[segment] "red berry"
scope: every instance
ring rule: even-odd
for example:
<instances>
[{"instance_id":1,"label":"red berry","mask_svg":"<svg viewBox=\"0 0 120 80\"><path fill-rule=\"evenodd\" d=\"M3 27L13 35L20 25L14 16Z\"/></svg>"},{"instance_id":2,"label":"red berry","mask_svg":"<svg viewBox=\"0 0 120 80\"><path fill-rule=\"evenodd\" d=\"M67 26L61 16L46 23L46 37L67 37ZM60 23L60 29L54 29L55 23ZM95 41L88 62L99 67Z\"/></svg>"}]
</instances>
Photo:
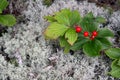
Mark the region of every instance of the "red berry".
<instances>
[{"instance_id":1,"label":"red berry","mask_svg":"<svg viewBox=\"0 0 120 80\"><path fill-rule=\"evenodd\" d=\"M93 36L97 36L99 34L95 31L93 31L92 34Z\"/></svg>"},{"instance_id":2,"label":"red berry","mask_svg":"<svg viewBox=\"0 0 120 80\"><path fill-rule=\"evenodd\" d=\"M84 37L88 37L89 35L90 34L86 31L85 33L84 31Z\"/></svg>"},{"instance_id":3,"label":"red berry","mask_svg":"<svg viewBox=\"0 0 120 80\"><path fill-rule=\"evenodd\" d=\"M95 36L92 35L90 38L92 40L94 40Z\"/></svg>"},{"instance_id":4,"label":"red berry","mask_svg":"<svg viewBox=\"0 0 120 80\"><path fill-rule=\"evenodd\" d=\"M82 28L79 26L74 27L76 28L76 32L78 33L82 31Z\"/></svg>"}]
</instances>

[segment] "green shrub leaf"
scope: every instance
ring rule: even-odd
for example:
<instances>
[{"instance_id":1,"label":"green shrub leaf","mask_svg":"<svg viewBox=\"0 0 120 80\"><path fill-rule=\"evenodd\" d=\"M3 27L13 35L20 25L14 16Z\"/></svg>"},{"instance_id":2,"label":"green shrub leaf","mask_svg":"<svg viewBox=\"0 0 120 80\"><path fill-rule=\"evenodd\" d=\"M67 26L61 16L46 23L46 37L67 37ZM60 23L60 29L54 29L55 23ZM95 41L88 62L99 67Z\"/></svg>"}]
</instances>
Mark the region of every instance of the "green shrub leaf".
<instances>
[{"instance_id":1,"label":"green shrub leaf","mask_svg":"<svg viewBox=\"0 0 120 80\"><path fill-rule=\"evenodd\" d=\"M60 42L60 46L63 47L64 47L64 53L68 53L69 51L71 46L70 45L64 37L60 37L59 42Z\"/></svg>"},{"instance_id":2,"label":"green shrub leaf","mask_svg":"<svg viewBox=\"0 0 120 80\"><path fill-rule=\"evenodd\" d=\"M73 45L77 39L78 35L74 29L70 28L68 28L70 29L66 32L65 37L70 45Z\"/></svg>"},{"instance_id":3,"label":"green shrub leaf","mask_svg":"<svg viewBox=\"0 0 120 80\"><path fill-rule=\"evenodd\" d=\"M119 69L113 70L112 69L110 73L113 77L120 78L120 67Z\"/></svg>"},{"instance_id":4,"label":"green shrub leaf","mask_svg":"<svg viewBox=\"0 0 120 80\"><path fill-rule=\"evenodd\" d=\"M55 18L59 23L64 24L70 27L71 25L71 27L77 24L81 21L81 17L79 12L75 10L73 11L68 10L70 9L63 9L65 10L61 10L61 12L56 13Z\"/></svg>"},{"instance_id":5,"label":"green shrub leaf","mask_svg":"<svg viewBox=\"0 0 120 80\"><path fill-rule=\"evenodd\" d=\"M117 66L118 64L120 67L120 60L119 58Z\"/></svg>"},{"instance_id":6,"label":"green shrub leaf","mask_svg":"<svg viewBox=\"0 0 120 80\"><path fill-rule=\"evenodd\" d=\"M46 36L50 38L51 39L56 39L60 36L63 36L66 31L68 28L68 27L62 24L59 24L55 22L53 23L51 23L50 26L48 26L44 33L45 35Z\"/></svg>"},{"instance_id":7,"label":"green shrub leaf","mask_svg":"<svg viewBox=\"0 0 120 80\"><path fill-rule=\"evenodd\" d=\"M0 0L0 8L2 12L8 5L9 4L7 0Z\"/></svg>"},{"instance_id":8,"label":"green shrub leaf","mask_svg":"<svg viewBox=\"0 0 120 80\"><path fill-rule=\"evenodd\" d=\"M57 12L55 18L58 22L59 23L64 24L68 26L70 26L70 23L69 18L71 14L71 11L68 9L63 9L65 10L61 10L60 12Z\"/></svg>"},{"instance_id":9,"label":"green shrub leaf","mask_svg":"<svg viewBox=\"0 0 120 80\"><path fill-rule=\"evenodd\" d=\"M2 11L0 8L0 13L1 15Z\"/></svg>"},{"instance_id":10,"label":"green shrub leaf","mask_svg":"<svg viewBox=\"0 0 120 80\"><path fill-rule=\"evenodd\" d=\"M69 44L65 38L64 37L60 37L59 40L61 48L62 47L64 47Z\"/></svg>"},{"instance_id":11,"label":"green shrub leaf","mask_svg":"<svg viewBox=\"0 0 120 80\"><path fill-rule=\"evenodd\" d=\"M14 16L12 15L0 15L0 24L1 24L5 26L12 26L16 24L16 20Z\"/></svg>"},{"instance_id":12,"label":"green shrub leaf","mask_svg":"<svg viewBox=\"0 0 120 80\"><path fill-rule=\"evenodd\" d=\"M97 38L102 44L102 49L107 49L111 47L112 45L112 43L106 38Z\"/></svg>"},{"instance_id":13,"label":"green shrub leaf","mask_svg":"<svg viewBox=\"0 0 120 80\"><path fill-rule=\"evenodd\" d=\"M48 22L56 22L56 19L52 16L45 16L44 18L48 20Z\"/></svg>"},{"instance_id":14,"label":"green shrub leaf","mask_svg":"<svg viewBox=\"0 0 120 80\"><path fill-rule=\"evenodd\" d=\"M80 36L76 42L75 42L73 46L71 46L71 50L76 51L76 50L80 50L83 46L83 45L89 41L88 39L81 36L81 38Z\"/></svg>"},{"instance_id":15,"label":"green shrub leaf","mask_svg":"<svg viewBox=\"0 0 120 80\"><path fill-rule=\"evenodd\" d=\"M95 18L95 21L99 23L105 23L106 22L105 18L99 16Z\"/></svg>"},{"instance_id":16,"label":"green shrub leaf","mask_svg":"<svg viewBox=\"0 0 120 80\"><path fill-rule=\"evenodd\" d=\"M84 17L87 18L94 18L94 16L92 12L87 13Z\"/></svg>"},{"instance_id":17,"label":"green shrub leaf","mask_svg":"<svg viewBox=\"0 0 120 80\"><path fill-rule=\"evenodd\" d=\"M70 26L73 26L77 24L81 21L81 17L80 14L77 10L75 10L71 12L71 14L69 18L70 22Z\"/></svg>"},{"instance_id":18,"label":"green shrub leaf","mask_svg":"<svg viewBox=\"0 0 120 80\"><path fill-rule=\"evenodd\" d=\"M64 53L69 53L71 45L70 47L70 45L66 45L64 49Z\"/></svg>"},{"instance_id":19,"label":"green shrub leaf","mask_svg":"<svg viewBox=\"0 0 120 80\"><path fill-rule=\"evenodd\" d=\"M111 66L112 70L115 70L120 68L120 66L118 64L118 60L116 59L112 62Z\"/></svg>"},{"instance_id":20,"label":"green shrub leaf","mask_svg":"<svg viewBox=\"0 0 120 80\"><path fill-rule=\"evenodd\" d=\"M114 60L112 63L111 68L113 69L109 72L113 77L120 78L120 66L118 65L116 64L118 64L118 60Z\"/></svg>"},{"instance_id":21,"label":"green shrub leaf","mask_svg":"<svg viewBox=\"0 0 120 80\"><path fill-rule=\"evenodd\" d=\"M85 16L80 23L81 27L82 27L83 31L94 32L92 31L97 30L97 23L94 22L93 16L90 12L89 15Z\"/></svg>"},{"instance_id":22,"label":"green shrub leaf","mask_svg":"<svg viewBox=\"0 0 120 80\"><path fill-rule=\"evenodd\" d=\"M100 41L96 40L92 40L94 41L90 41L84 44L83 48L83 52L87 55L92 57L100 55L101 45Z\"/></svg>"},{"instance_id":23,"label":"green shrub leaf","mask_svg":"<svg viewBox=\"0 0 120 80\"><path fill-rule=\"evenodd\" d=\"M114 35L112 31L106 28L105 28L98 30L98 36L96 36L102 38L105 37L113 37Z\"/></svg>"},{"instance_id":24,"label":"green shrub leaf","mask_svg":"<svg viewBox=\"0 0 120 80\"><path fill-rule=\"evenodd\" d=\"M112 59L120 59L120 48L111 48L105 51L106 55Z\"/></svg>"}]
</instances>

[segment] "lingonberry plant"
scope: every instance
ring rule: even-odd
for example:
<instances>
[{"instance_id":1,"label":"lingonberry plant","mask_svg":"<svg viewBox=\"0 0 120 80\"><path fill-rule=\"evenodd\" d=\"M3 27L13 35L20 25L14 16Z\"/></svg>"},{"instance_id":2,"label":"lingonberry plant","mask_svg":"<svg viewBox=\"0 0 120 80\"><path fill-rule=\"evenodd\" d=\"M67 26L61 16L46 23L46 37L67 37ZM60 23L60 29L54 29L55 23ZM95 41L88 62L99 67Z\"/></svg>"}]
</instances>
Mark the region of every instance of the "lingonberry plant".
<instances>
[{"instance_id":1,"label":"lingonberry plant","mask_svg":"<svg viewBox=\"0 0 120 80\"><path fill-rule=\"evenodd\" d=\"M71 50L75 51L78 50L82 50L86 55L94 57L97 56L99 56L101 51L105 51L108 56L113 59L115 59L112 64L111 66L113 71L109 72L112 76L119 78L120 78L120 49L116 48L112 48L112 44L109 40L109 38L113 37L114 35L112 31L106 28L99 28L98 25L104 23L106 20L102 17L99 16L95 17L92 13L92 12L87 13L84 17L81 17L79 12L75 10L71 11L68 9L64 9L59 12L57 12L53 15L47 16L44 18L47 19L50 23L50 24L46 29L44 33L45 37L49 39L57 39L59 42L61 47L64 47L64 52L67 53Z\"/></svg>"},{"instance_id":2,"label":"lingonberry plant","mask_svg":"<svg viewBox=\"0 0 120 80\"><path fill-rule=\"evenodd\" d=\"M16 22L16 20L14 16L13 15L7 14L3 15L2 12L8 5L9 4L7 0L0 0L0 24L4 25L5 26L13 26Z\"/></svg>"}]
</instances>

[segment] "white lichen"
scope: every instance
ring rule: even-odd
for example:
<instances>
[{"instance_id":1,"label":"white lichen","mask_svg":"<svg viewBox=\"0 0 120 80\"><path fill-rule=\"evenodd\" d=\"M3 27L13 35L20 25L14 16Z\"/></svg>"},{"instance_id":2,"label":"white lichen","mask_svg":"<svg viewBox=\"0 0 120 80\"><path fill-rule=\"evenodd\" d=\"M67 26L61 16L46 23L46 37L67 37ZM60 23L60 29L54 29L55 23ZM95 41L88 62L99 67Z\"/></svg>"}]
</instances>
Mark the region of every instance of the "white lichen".
<instances>
[{"instance_id":1,"label":"white lichen","mask_svg":"<svg viewBox=\"0 0 120 80\"><path fill-rule=\"evenodd\" d=\"M80 51L79 51L75 53L77 55L73 56L69 54L64 54L62 49L56 53L51 53L54 51L53 50L49 42L44 39L44 37L43 33L45 29L48 25L48 22L42 18L46 15L55 14L53 13L62 9L67 8L68 8L72 10L78 10L83 17L87 12L88 12L92 11L95 16L99 15L104 17L107 18L108 14L107 10L105 10L101 7L97 7L94 3L89 3L86 1L78 3L74 0L55 0L55 2L49 7L47 7L43 5L41 0L28 0L27 3L29 4L27 8L27 10L22 12L22 15L25 15L25 18L29 20L25 24L21 23L17 24L14 28L10 28L8 29L8 33L3 34L3 35L0 39L0 45L6 48L4 52L10 55L8 56L12 56L15 55L19 62L19 66L15 68L14 64L7 62L6 61L2 55L0 55L0 80L4 80L9 76L11 80L108 80L108 78L110 78L107 74L108 69L110 65L105 63L105 59L102 57L98 58L92 58L85 56L82 52L80 55ZM117 27L119 23L119 16L120 18L119 12L117 12L110 17L108 18L112 20L110 25L115 25L113 26ZM48 60L51 56L58 56L56 60L55 61L55 65L50 64ZM100 74L99 75L97 70L95 73L96 65L99 66L100 70L102 70ZM26 58L26 55L29 55L29 59ZM117 16L118 21L116 21L115 16ZM12 36L12 32L16 33ZM26 66L28 62L30 66ZM36 41L36 38L38 38L38 41ZM114 80L113 78L110 79ZM98 74L97 76L95 75Z\"/></svg>"}]
</instances>

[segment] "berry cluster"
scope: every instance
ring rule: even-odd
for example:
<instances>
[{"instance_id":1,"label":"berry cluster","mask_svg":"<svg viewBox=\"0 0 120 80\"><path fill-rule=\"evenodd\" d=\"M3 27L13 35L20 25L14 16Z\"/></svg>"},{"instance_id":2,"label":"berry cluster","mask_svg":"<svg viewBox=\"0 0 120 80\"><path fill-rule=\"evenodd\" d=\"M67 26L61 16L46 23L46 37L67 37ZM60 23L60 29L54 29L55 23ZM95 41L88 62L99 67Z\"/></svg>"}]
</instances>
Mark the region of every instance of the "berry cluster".
<instances>
[{"instance_id":1,"label":"berry cluster","mask_svg":"<svg viewBox=\"0 0 120 80\"><path fill-rule=\"evenodd\" d=\"M94 39L98 34L98 32L97 31L93 31L91 35L90 34L88 31L86 31L83 33L84 37L89 37L90 35L90 39L93 40L94 40ZM76 25L75 28L76 32L79 33L83 30L82 29L80 26Z\"/></svg>"}]
</instances>

